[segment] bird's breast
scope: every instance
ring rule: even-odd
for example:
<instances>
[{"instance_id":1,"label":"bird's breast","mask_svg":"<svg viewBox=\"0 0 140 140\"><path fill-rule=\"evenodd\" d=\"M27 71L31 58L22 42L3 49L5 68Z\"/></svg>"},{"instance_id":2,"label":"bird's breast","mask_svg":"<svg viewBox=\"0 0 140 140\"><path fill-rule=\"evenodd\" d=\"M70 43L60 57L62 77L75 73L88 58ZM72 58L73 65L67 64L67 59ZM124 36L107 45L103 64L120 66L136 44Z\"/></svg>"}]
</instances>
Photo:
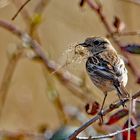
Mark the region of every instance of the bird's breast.
<instances>
[{"instance_id":1,"label":"bird's breast","mask_svg":"<svg viewBox=\"0 0 140 140\"><path fill-rule=\"evenodd\" d=\"M103 91L110 91L115 89L113 83L113 77L117 78L121 84L123 84L124 87L127 83L127 71L126 69L123 61L116 53L112 52L105 52L100 54L99 54L88 58L86 64L86 69L93 83L99 88ZM102 73L101 76L98 72L99 71ZM109 78L110 75L110 80Z\"/></svg>"}]
</instances>

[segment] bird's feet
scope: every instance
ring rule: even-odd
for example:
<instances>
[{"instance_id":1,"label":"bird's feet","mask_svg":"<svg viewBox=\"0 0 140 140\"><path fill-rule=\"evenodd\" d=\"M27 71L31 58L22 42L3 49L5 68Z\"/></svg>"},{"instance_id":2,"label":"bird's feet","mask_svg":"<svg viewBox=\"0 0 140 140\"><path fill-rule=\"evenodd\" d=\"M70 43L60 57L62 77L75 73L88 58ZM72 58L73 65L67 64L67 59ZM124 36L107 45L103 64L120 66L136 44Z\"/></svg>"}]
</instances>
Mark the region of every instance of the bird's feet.
<instances>
[{"instance_id":1,"label":"bird's feet","mask_svg":"<svg viewBox=\"0 0 140 140\"><path fill-rule=\"evenodd\" d=\"M127 107L125 103L125 99L120 99L122 107L124 108L128 108Z\"/></svg>"},{"instance_id":2,"label":"bird's feet","mask_svg":"<svg viewBox=\"0 0 140 140\"><path fill-rule=\"evenodd\" d=\"M99 125L102 125L104 122L103 115L104 117L103 110L100 110L98 114L100 117L99 121Z\"/></svg>"}]
</instances>

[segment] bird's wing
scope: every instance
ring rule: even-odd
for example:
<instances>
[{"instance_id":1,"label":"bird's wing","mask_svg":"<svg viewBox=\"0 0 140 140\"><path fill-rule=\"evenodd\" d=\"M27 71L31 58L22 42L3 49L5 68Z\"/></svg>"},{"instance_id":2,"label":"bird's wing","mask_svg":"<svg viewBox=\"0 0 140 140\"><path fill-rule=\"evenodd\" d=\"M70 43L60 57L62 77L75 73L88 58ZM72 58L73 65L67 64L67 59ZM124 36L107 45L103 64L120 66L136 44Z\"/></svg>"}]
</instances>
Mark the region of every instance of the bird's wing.
<instances>
[{"instance_id":1,"label":"bird's wing","mask_svg":"<svg viewBox=\"0 0 140 140\"><path fill-rule=\"evenodd\" d=\"M103 77L101 78L107 79L112 81L120 96L125 97L130 97L127 95L130 95L126 91L124 87L121 83L123 78L123 74L127 72L127 71L124 64L123 60L118 57L117 59L119 59L113 63L113 59L112 61L107 61L107 60L92 56L93 57L89 57L86 64L87 71L89 72L90 76L96 76L94 75L98 76Z\"/></svg>"},{"instance_id":2,"label":"bird's wing","mask_svg":"<svg viewBox=\"0 0 140 140\"><path fill-rule=\"evenodd\" d=\"M122 63L119 62L112 65L113 64L109 63L110 62L102 58L98 57L91 56L93 57L89 57L87 61L86 66L88 71L92 76L92 74L95 75L95 74L100 76L106 79L112 80L115 81L123 74L123 70L122 70L124 66L123 67Z\"/></svg>"}]
</instances>

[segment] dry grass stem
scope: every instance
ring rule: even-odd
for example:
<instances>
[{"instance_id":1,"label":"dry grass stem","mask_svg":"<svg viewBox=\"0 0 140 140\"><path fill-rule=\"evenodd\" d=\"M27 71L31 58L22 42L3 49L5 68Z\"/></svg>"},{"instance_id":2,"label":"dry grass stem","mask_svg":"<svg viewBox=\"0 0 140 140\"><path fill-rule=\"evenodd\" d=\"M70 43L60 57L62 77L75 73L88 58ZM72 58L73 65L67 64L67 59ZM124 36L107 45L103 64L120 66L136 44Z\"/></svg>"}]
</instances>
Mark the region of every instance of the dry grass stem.
<instances>
[{"instance_id":1,"label":"dry grass stem","mask_svg":"<svg viewBox=\"0 0 140 140\"><path fill-rule=\"evenodd\" d=\"M18 62L22 54L22 50L18 49L10 58L8 61L8 63L5 70L3 77L2 82L0 86L0 112L1 112L4 106L4 104L6 100L7 94L9 90L10 85L12 80L13 75Z\"/></svg>"}]
</instances>

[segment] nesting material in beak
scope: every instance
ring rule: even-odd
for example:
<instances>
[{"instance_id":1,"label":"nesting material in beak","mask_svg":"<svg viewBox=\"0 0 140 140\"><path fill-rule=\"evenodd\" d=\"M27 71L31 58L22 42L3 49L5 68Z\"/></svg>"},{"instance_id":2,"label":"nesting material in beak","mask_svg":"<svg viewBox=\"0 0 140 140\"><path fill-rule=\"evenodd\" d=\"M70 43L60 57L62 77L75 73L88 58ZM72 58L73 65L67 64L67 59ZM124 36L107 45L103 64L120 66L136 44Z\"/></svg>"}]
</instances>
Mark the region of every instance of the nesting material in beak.
<instances>
[{"instance_id":1,"label":"nesting material in beak","mask_svg":"<svg viewBox=\"0 0 140 140\"><path fill-rule=\"evenodd\" d=\"M83 43L79 43L81 44L77 44L75 47L75 56L79 57L79 59L87 59L88 55L89 57L89 52L87 48L86 49L87 44Z\"/></svg>"},{"instance_id":2,"label":"nesting material in beak","mask_svg":"<svg viewBox=\"0 0 140 140\"><path fill-rule=\"evenodd\" d=\"M83 44L85 46L85 44L83 43L79 43L81 44L77 44L73 46L71 46L67 49L63 55L65 57L66 61L64 62L65 64L64 65L66 66L73 63L77 63L86 62L86 61L89 56L89 52L87 48L87 47L83 47Z\"/></svg>"}]
</instances>

